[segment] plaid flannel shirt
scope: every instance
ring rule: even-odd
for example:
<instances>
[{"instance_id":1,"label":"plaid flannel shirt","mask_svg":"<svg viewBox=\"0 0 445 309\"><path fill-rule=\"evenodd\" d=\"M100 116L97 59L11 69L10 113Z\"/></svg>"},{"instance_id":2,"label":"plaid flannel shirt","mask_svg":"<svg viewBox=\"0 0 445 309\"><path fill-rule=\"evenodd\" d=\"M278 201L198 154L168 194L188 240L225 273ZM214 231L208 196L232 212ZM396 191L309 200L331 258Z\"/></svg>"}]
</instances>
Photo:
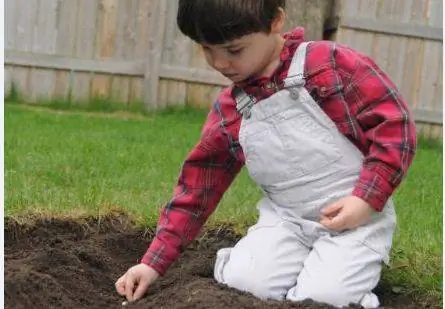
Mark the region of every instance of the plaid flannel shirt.
<instances>
[{"instance_id":1,"label":"plaid flannel shirt","mask_svg":"<svg viewBox=\"0 0 445 309\"><path fill-rule=\"evenodd\" d=\"M305 68L306 88L315 100L335 123L339 131L358 147L364 155L363 167L352 194L368 202L377 211L381 211L387 200L402 180L414 157L416 148L416 135L414 122L406 103L395 86L388 77L370 58L347 47L328 41L315 41L308 45ZM223 90L211 109L202 131L201 139L191 151L185 160L170 202L161 209L156 235L141 261L150 266L163 275L171 264L177 260L187 245L197 236L208 217L212 214L223 195L244 165L244 156L238 140L238 135L241 119L236 110L236 105L230 87ZM280 56L280 64L271 76L249 80L240 86L260 100L270 96L276 90L267 86L272 79L278 84L286 77L294 53L299 45L304 39L304 29L298 28L284 35L286 42Z\"/></svg>"}]
</instances>

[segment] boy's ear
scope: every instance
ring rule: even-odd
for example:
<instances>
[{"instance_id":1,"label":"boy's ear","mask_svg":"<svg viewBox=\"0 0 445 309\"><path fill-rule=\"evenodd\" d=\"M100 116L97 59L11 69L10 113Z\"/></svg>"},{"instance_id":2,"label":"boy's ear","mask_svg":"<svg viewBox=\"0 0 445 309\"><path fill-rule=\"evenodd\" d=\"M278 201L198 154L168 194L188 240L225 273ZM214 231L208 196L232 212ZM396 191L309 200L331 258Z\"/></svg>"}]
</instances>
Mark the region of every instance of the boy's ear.
<instances>
[{"instance_id":1,"label":"boy's ear","mask_svg":"<svg viewBox=\"0 0 445 309\"><path fill-rule=\"evenodd\" d=\"M280 34L284 26L285 22L286 15L284 9L280 7L278 10L278 12L272 22L271 27L271 33L276 34Z\"/></svg>"}]
</instances>

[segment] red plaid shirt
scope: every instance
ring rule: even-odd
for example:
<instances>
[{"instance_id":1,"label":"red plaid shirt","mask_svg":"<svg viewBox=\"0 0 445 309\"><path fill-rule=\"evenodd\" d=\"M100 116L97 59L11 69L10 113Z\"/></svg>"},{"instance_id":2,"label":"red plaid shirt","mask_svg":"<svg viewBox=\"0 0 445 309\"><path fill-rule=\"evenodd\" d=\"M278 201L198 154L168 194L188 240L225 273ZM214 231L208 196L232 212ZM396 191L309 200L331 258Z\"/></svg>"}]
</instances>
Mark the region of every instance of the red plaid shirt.
<instances>
[{"instance_id":1,"label":"red plaid shirt","mask_svg":"<svg viewBox=\"0 0 445 309\"><path fill-rule=\"evenodd\" d=\"M306 88L330 118L336 123L338 130L354 143L365 156L361 173L352 193L365 200L377 211L381 211L389 197L400 183L412 161L416 150L416 140L415 127L412 116L405 101L387 75L379 69L371 59L347 47L328 41L312 42L308 47L305 66ZM229 87L223 91L213 105L203 128L201 139L187 157L183 165L172 199L161 211L156 235L141 262L152 267L162 275L166 272L169 266L178 259L185 247L197 236L208 217L212 214L223 195L244 165L244 156L238 140L238 134L241 120ZM303 39L304 31L301 27L285 35L286 41L280 57L280 64L271 77L277 81L281 81L286 77L294 53ZM259 100L270 96L274 90L266 86L271 79L265 77L247 82L243 86L246 92L253 95Z\"/></svg>"}]
</instances>

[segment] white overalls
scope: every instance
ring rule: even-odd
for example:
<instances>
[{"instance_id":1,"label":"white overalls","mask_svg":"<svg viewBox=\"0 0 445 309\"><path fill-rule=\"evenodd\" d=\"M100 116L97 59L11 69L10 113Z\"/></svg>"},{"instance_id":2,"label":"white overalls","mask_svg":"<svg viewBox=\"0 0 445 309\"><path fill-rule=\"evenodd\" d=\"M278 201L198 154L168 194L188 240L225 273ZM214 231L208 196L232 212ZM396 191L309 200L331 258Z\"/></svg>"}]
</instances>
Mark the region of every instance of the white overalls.
<instances>
[{"instance_id":1,"label":"white overalls","mask_svg":"<svg viewBox=\"0 0 445 309\"><path fill-rule=\"evenodd\" d=\"M312 98L304 86L304 67L307 43L303 43L299 47L293 60L283 89L266 99L254 104L254 99L242 91L237 96L237 108L243 116L239 134L239 140L246 158L246 166L251 177L263 190L265 196L258 202L259 220L233 248L224 248L218 251L214 272L215 279L219 282L265 299L300 301L308 298L340 307L356 302L366 308L375 308L379 306L378 298L372 291L380 279L382 262L388 263L396 219L391 198L381 213L376 213L367 225L340 233L324 228L319 222L321 209L343 197L350 195L362 167L363 155L347 138L338 131L335 125Z\"/></svg>"}]
</instances>

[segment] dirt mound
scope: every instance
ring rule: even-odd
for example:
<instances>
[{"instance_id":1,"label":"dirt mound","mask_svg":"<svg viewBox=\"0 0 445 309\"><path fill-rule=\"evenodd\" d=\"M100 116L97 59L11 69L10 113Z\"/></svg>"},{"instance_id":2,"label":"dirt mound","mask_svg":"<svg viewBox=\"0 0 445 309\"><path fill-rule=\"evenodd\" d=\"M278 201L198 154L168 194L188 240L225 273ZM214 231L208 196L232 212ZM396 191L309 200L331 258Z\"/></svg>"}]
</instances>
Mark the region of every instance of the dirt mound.
<instances>
[{"instance_id":1,"label":"dirt mound","mask_svg":"<svg viewBox=\"0 0 445 309\"><path fill-rule=\"evenodd\" d=\"M130 222L122 217L110 217L99 221L90 219L79 222L59 220L40 220L32 225L22 226L11 220L5 219L5 308L12 309L47 308L69 309L94 308L122 308L123 298L119 297L114 289L114 282L129 266L134 264L147 247L151 234L132 228ZM300 303L261 301L249 295L218 285L212 278L215 254L218 248L234 244L238 238L228 229L220 229L206 232L200 239L192 243L178 263L173 266L166 276L158 280L145 298L134 304L129 304L124 308L191 308L195 309L236 308L306 308L334 308L329 306L308 301ZM381 287L377 292L381 297L384 308L417 308L440 308L431 300L418 298L411 295L396 295L383 292L385 288Z\"/></svg>"}]
</instances>

